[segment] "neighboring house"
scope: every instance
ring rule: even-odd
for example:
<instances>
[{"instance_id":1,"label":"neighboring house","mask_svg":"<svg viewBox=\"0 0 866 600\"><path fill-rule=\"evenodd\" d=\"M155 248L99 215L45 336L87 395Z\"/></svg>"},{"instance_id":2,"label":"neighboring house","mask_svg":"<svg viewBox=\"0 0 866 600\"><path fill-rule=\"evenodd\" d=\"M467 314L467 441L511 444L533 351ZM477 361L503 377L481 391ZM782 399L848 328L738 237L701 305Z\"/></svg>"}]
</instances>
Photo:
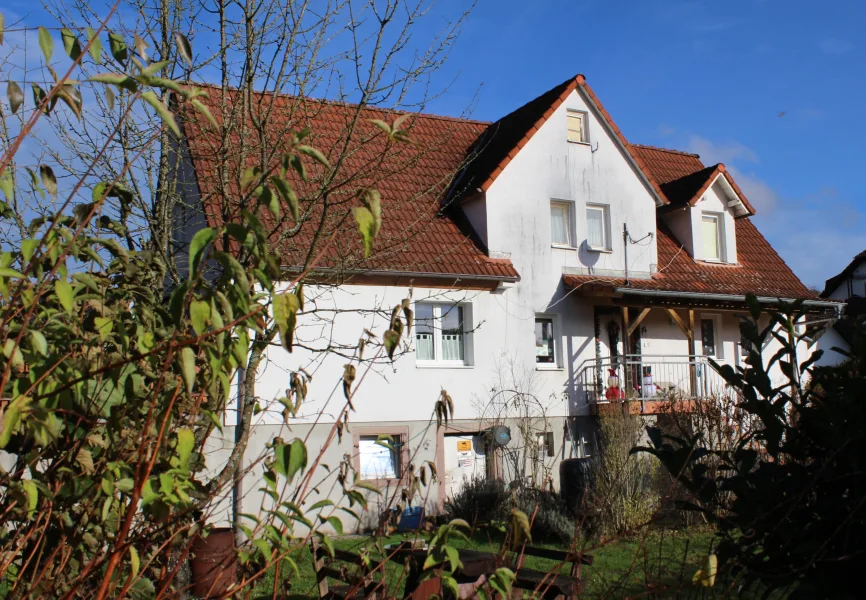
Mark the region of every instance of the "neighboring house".
<instances>
[{"instance_id":1,"label":"neighboring house","mask_svg":"<svg viewBox=\"0 0 866 600\"><path fill-rule=\"evenodd\" d=\"M307 436L313 454L328 435L343 397L334 392L347 358L311 351L317 340L333 340L333 347L352 347L366 328L382 333L392 308L411 292L416 321L409 350L392 364L380 361L358 390L348 432L327 451L324 461L334 467L346 453L362 476L383 487L392 486L412 455L415 466L428 459L438 466L439 479L426 502L435 507L472 476L533 477L536 484L558 486L558 461L595 453L595 415L625 396L645 415L658 411L658 397L696 398L725 392L722 380L707 366L707 357L735 365L743 358L738 322L746 315L745 295L753 292L770 311L778 298L801 299L816 313L833 303L814 297L749 220L755 211L723 164L705 166L696 154L632 144L626 139L581 74L551 89L493 124L420 114L409 119L412 147L397 151L414 153L410 168L389 170L377 184L383 195L384 224L370 260L357 259L354 228L345 230L346 241L317 272L339 284L306 291L317 311L301 317L298 348L291 355L276 346L261 373L257 391L265 408L286 391L289 374L302 366L315 374L303 416L284 425L280 407L260 414L247 462L275 437ZM198 122L185 123L190 158L187 199L195 210L182 218L189 236L205 220L213 226L233 217L215 212L207 199L219 196L213 175L218 154ZM351 105L322 102L306 115L321 148L329 153L333 138L359 109ZM528 472L491 444L487 431L499 423L510 426L513 439L505 449L526 451L532 465ZM455 401L455 420L440 430L430 423L434 401L444 387ZM530 418L521 420L503 399L519 388ZM246 479L250 512L260 505L258 469ZM360 112L371 137L376 131L365 119L394 120L394 112L364 108ZM380 434L393 435L399 445L394 454L373 443ZM361 170L369 160L365 146L353 157ZM282 255L288 270L297 269L290 248ZM764 351L769 358L778 348L772 342Z\"/></svg>"},{"instance_id":2,"label":"neighboring house","mask_svg":"<svg viewBox=\"0 0 866 600\"><path fill-rule=\"evenodd\" d=\"M845 360L845 356L835 350L836 348L846 351L850 351L852 339L852 325L854 320L861 320L866 313L866 250L855 256L846 268L838 274L826 281L824 290L820 294L822 298L845 302L845 318L823 322L821 329L816 333L817 345L824 353L817 364L822 365L835 365Z\"/></svg>"}]
</instances>

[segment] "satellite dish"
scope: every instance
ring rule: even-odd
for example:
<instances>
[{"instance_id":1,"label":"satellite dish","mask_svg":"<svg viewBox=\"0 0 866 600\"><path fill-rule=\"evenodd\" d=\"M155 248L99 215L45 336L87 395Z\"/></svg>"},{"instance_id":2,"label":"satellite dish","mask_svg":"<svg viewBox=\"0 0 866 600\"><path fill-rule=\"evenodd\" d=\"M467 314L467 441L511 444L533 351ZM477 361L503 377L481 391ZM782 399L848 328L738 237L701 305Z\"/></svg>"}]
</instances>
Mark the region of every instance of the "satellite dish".
<instances>
[{"instance_id":1,"label":"satellite dish","mask_svg":"<svg viewBox=\"0 0 866 600\"><path fill-rule=\"evenodd\" d=\"M494 443L498 446L503 447L507 445L511 440L511 435L510 428L505 426L497 426L492 428L491 432Z\"/></svg>"}]
</instances>

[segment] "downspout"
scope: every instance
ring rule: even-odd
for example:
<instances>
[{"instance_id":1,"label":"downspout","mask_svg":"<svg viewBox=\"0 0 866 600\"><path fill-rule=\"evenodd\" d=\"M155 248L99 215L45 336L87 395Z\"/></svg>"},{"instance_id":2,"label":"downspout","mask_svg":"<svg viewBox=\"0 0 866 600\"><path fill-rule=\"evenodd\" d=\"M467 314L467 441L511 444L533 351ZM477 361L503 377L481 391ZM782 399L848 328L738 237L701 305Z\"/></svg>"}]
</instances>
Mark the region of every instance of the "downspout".
<instances>
[{"instance_id":1,"label":"downspout","mask_svg":"<svg viewBox=\"0 0 866 600\"><path fill-rule=\"evenodd\" d=\"M627 225L624 221L623 226L623 236L624 258L625 285L630 285L629 279L628 268L628 234Z\"/></svg>"},{"instance_id":2,"label":"downspout","mask_svg":"<svg viewBox=\"0 0 866 600\"><path fill-rule=\"evenodd\" d=\"M243 473L244 469L243 458L241 456L235 469L233 476L232 499L232 526L234 531L234 535L237 541L240 532L239 527L243 511L242 507L243 489ZM241 443L244 424L245 382L245 368L238 368L238 390L236 408L236 422L234 436L234 445L235 449Z\"/></svg>"}]
</instances>

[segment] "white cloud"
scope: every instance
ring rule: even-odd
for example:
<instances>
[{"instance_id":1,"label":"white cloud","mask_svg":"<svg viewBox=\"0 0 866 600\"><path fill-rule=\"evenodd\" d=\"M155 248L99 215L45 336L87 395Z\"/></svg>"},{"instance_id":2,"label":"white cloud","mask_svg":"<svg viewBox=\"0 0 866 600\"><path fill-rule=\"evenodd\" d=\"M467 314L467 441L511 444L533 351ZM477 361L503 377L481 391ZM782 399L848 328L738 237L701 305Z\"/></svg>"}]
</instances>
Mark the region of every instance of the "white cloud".
<instances>
[{"instance_id":1,"label":"white cloud","mask_svg":"<svg viewBox=\"0 0 866 600\"><path fill-rule=\"evenodd\" d=\"M827 38L820 43L821 50L827 54L836 55L843 55L853 51L855 47L854 44L846 40L835 38Z\"/></svg>"},{"instance_id":2,"label":"white cloud","mask_svg":"<svg viewBox=\"0 0 866 600\"><path fill-rule=\"evenodd\" d=\"M728 170L750 203L755 209L758 214L767 214L772 212L777 206L779 202L779 197L769 184L761 179L752 172L744 172L735 166L731 166Z\"/></svg>"},{"instance_id":3,"label":"white cloud","mask_svg":"<svg viewBox=\"0 0 866 600\"><path fill-rule=\"evenodd\" d=\"M751 149L743 144L734 140L717 143L698 135L689 136L688 149L692 152L699 154L704 164L710 165L718 163L725 163L728 167L730 163L735 163L738 161L750 163L759 163L758 155Z\"/></svg>"},{"instance_id":4,"label":"white cloud","mask_svg":"<svg viewBox=\"0 0 866 600\"><path fill-rule=\"evenodd\" d=\"M658 127L658 132L660 136L665 137L670 137L676 133L676 129L666 123L661 123Z\"/></svg>"}]
</instances>

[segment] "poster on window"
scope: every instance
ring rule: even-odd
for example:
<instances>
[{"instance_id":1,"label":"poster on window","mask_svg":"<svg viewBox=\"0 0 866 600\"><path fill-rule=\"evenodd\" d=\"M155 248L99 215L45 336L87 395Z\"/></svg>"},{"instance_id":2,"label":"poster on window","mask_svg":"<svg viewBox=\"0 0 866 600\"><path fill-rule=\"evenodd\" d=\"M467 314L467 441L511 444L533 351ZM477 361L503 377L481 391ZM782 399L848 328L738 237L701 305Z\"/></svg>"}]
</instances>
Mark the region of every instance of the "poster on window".
<instances>
[{"instance_id":1,"label":"poster on window","mask_svg":"<svg viewBox=\"0 0 866 600\"><path fill-rule=\"evenodd\" d=\"M473 458L471 450L468 452L462 451L458 453L458 467L464 468L465 467L473 467Z\"/></svg>"}]
</instances>

